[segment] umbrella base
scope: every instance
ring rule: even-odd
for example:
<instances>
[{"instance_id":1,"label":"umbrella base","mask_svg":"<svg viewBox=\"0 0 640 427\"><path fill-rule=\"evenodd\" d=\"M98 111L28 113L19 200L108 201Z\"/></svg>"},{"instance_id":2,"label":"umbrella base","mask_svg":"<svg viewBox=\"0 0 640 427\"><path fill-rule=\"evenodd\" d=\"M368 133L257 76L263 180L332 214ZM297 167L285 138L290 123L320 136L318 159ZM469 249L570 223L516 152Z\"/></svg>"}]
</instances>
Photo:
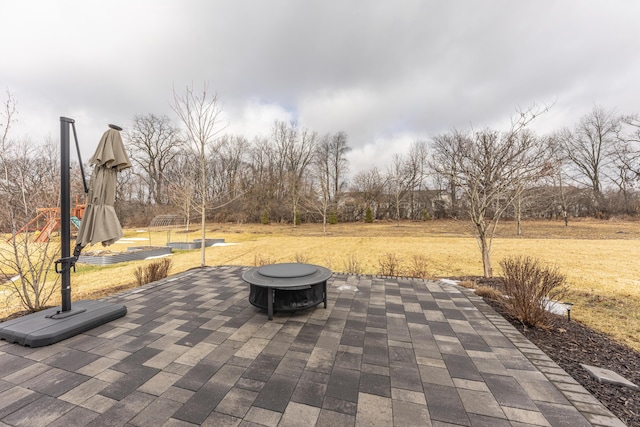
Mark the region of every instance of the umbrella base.
<instances>
[{"instance_id":1,"label":"umbrella base","mask_svg":"<svg viewBox=\"0 0 640 427\"><path fill-rule=\"evenodd\" d=\"M66 339L124 316L128 309L123 305L100 301L85 300L74 302L71 310L67 312L60 312L60 307L55 307L8 321L0 324L0 339L34 348L52 344Z\"/></svg>"}]
</instances>

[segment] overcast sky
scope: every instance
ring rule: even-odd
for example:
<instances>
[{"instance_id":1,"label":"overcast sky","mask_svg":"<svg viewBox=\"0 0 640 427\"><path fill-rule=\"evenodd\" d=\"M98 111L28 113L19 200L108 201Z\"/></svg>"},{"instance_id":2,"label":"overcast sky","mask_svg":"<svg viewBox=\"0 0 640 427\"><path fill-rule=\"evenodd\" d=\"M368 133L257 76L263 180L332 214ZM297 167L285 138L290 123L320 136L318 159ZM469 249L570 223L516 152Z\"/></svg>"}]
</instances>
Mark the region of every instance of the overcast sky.
<instances>
[{"instance_id":1,"label":"overcast sky","mask_svg":"<svg viewBox=\"0 0 640 427\"><path fill-rule=\"evenodd\" d=\"M100 0L0 0L0 100L6 101L6 89L17 99L19 116L10 136L40 143L48 136L59 139L59 116L75 118L84 161L88 159L109 122L128 128L134 115L165 114L178 122L170 106L174 89L180 94L188 84L200 91L205 83L217 93L229 124L226 132L248 136L267 135L275 120L296 120L300 126L323 133L346 132L353 150L349 157L352 172L376 165L385 168L391 153L404 153L411 143L454 128L501 126L520 106L554 104L550 111L533 125L540 134L575 123L597 105L626 114L640 113L640 1L538 0L391 1L387 0L227 0Z\"/></svg>"}]
</instances>

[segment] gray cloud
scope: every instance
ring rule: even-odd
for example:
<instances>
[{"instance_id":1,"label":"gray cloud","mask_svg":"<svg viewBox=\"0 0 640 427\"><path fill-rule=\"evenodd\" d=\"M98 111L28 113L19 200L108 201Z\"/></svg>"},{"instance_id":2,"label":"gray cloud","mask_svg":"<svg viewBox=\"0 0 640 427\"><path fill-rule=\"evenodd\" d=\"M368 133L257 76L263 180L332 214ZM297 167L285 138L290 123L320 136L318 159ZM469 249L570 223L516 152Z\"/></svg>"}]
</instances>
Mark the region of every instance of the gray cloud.
<instances>
[{"instance_id":1,"label":"gray cloud","mask_svg":"<svg viewBox=\"0 0 640 427\"><path fill-rule=\"evenodd\" d=\"M219 96L230 124L227 131L251 136L268 130L274 119L296 119L303 126L322 132L347 131L352 148L352 170L383 163L390 153L404 151L411 142L452 128L481 127L502 123L519 107L556 102L551 111L534 125L541 133L573 124L596 104L625 113L636 113L640 68L638 52L640 3L621 0L608 2L592 1L407 1L224 1L192 0L87 2L82 0L20 2L0 0L2 14L0 18L0 85L12 92L19 101L20 120L13 137L29 136L36 143L49 134L57 139L59 115L74 117L87 157L108 123L115 122L126 126L135 114L173 114L170 107L174 88L179 92L192 83L198 90L205 81Z\"/></svg>"}]
</instances>

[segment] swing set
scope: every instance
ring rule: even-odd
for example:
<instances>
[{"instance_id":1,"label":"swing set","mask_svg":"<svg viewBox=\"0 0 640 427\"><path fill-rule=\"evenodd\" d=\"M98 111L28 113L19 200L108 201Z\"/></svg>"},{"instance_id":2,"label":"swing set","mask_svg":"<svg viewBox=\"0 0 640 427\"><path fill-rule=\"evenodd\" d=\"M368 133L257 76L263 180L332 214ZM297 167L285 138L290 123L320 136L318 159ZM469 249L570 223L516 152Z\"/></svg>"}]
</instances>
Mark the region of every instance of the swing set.
<instances>
[{"instance_id":1,"label":"swing set","mask_svg":"<svg viewBox=\"0 0 640 427\"><path fill-rule=\"evenodd\" d=\"M35 242L45 243L48 242L52 233L60 229L61 217L59 207L52 208L49 207L45 208L36 208L37 215L17 232L16 235L21 233L36 232ZM71 209L70 221L72 225L79 229L84 212L86 208L86 197L81 204L79 196L76 196L76 202L75 207ZM7 240L11 241L13 236ZM45 225L39 225L43 223Z\"/></svg>"}]
</instances>

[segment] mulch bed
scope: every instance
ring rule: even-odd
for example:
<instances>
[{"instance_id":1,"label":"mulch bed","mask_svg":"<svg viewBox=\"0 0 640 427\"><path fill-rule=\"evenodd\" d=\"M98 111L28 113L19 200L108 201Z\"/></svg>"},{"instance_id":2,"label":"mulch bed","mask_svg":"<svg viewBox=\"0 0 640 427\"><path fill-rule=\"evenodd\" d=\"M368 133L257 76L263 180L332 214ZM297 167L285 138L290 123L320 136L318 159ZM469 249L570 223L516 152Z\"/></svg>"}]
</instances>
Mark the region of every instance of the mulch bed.
<instances>
[{"instance_id":1,"label":"mulch bed","mask_svg":"<svg viewBox=\"0 0 640 427\"><path fill-rule=\"evenodd\" d=\"M627 425L636 427L640 427L640 391L635 391L629 388L605 383L600 383L589 375L579 364L586 364L612 370L635 384L640 386L640 353L574 320L568 321L566 317L551 314L551 326L548 330L527 327L506 313L499 304L485 298L485 301L537 346Z\"/></svg>"}]
</instances>

